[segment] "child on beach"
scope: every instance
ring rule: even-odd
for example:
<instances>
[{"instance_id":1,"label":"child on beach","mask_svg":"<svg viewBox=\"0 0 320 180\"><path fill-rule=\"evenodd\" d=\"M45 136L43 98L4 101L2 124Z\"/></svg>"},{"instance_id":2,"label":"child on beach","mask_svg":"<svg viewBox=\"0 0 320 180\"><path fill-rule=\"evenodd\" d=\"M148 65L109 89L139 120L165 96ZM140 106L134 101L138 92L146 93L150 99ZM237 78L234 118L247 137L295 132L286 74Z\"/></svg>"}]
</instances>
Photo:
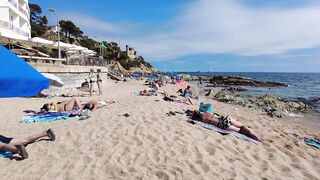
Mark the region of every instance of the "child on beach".
<instances>
[{"instance_id":1,"label":"child on beach","mask_svg":"<svg viewBox=\"0 0 320 180\"><path fill-rule=\"evenodd\" d=\"M28 158L28 154L26 151L25 146L26 146L35 142L37 142L42 139L46 137L49 138L50 141L55 141L56 137L52 129L49 129L40 133L29 136L25 138L13 138L0 135L0 151L10 151L14 153L18 153L22 158L22 159L26 159Z\"/></svg>"}]
</instances>

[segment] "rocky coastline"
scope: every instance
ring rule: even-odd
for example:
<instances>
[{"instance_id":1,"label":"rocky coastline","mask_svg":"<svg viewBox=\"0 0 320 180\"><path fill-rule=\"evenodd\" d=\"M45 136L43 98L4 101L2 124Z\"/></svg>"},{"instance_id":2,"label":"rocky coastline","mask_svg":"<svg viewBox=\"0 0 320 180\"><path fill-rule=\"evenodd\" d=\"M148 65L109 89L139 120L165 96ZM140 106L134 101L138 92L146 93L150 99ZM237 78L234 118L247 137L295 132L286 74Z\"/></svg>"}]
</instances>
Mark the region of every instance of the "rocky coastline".
<instances>
[{"instance_id":1,"label":"rocky coastline","mask_svg":"<svg viewBox=\"0 0 320 180\"><path fill-rule=\"evenodd\" d=\"M259 81L251 78L232 76L226 77L220 76L206 77L185 75L181 75L182 79L186 81L198 81L198 83L207 83L206 89L202 89L199 93L200 96L205 96L208 98L227 103L239 105L246 107L250 109L260 110L264 112L268 115L272 117L283 118L291 115L297 113L304 113L309 111L314 108L302 101L296 100L289 100L273 96L268 94L255 98L248 98L240 96L238 92L246 91L246 86L265 87L284 87L289 85L279 82L269 82Z\"/></svg>"}]
</instances>

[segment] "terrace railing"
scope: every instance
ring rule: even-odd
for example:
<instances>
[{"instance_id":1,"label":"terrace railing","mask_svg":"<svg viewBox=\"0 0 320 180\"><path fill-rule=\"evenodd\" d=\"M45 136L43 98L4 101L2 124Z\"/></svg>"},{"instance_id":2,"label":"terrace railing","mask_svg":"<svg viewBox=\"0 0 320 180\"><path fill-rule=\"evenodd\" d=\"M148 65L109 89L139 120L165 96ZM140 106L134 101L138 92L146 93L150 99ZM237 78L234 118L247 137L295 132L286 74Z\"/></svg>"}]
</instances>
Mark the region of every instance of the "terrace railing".
<instances>
[{"instance_id":1,"label":"terrace railing","mask_svg":"<svg viewBox=\"0 0 320 180\"><path fill-rule=\"evenodd\" d=\"M20 5L19 6L19 11L28 17L28 14L26 10Z\"/></svg>"},{"instance_id":2,"label":"terrace railing","mask_svg":"<svg viewBox=\"0 0 320 180\"><path fill-rule=\"evenodd\" d=\"M25 36L29 36L29 33L26 32L15 26L11 23L4 21L0 20L0 28L2 28L6 29L11 30L21 35Z\"/></svg>"},{"instance_id":3,"label":"terrace railing","mask_svg":"<svg viewBox=\"0 0 320 180\"><path fill-rule=\"evenodd\" d=\"M16 1L14 0L8 0L9 3L13 6L18 9L18 5Z\"/></svg>"}]
</instances>

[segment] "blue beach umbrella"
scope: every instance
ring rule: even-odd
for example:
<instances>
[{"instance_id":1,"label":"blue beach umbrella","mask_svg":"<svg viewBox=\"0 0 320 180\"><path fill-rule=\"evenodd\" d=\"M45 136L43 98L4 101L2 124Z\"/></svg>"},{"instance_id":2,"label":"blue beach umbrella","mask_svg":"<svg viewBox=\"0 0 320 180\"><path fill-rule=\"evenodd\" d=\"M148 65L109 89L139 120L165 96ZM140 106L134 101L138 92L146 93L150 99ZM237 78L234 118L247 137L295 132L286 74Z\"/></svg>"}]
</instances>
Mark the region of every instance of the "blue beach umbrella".
<instances>
[{"instance_id":1,"label":"blue beach umbrella","mask_svg":"<svg viewBox=\"0 0 320 180\"><path fill-rule=\"evenodd\" d=\"M34 96L40 93L44 89L49 89L49 80L22 59L17 56L13 53L4 47L0 45L0 98L11 97L19 97Z\"/></svg>"}]
</instances>

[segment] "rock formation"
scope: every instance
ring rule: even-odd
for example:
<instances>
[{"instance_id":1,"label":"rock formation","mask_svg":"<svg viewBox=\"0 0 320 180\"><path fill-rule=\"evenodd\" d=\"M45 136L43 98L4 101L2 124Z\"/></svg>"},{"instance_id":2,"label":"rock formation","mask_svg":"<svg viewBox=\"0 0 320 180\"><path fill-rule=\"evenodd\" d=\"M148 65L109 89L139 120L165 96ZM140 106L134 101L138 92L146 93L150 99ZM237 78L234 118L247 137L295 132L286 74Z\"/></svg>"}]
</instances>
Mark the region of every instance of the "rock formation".
<instances>
[{"instance_id":1,"label":"rock formation","mask_svg":"<svg viewBox=\"0 0 320 180\"><path fill-rule=\"evenodd\" d=\"M226 85L245 86L249 86L268 87L273 87L282 86L286 86L288 85L283 83L277 82L269 82L259 81L251 78L232 76L227 77L221 76L215 76L210 79L210 83L216 84L219 85Z\"/></svg>"}]
</instances>

